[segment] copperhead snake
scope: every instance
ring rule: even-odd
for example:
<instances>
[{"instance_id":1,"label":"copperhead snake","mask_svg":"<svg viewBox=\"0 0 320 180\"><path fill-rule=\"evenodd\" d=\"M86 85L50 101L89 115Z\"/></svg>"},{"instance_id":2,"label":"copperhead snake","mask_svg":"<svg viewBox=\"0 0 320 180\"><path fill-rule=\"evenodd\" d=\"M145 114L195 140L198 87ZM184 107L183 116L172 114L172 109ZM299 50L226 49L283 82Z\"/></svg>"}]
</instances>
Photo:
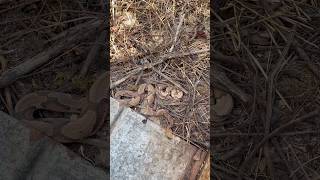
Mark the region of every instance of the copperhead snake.
<instances>
[{"instance_id":1,"label":"copperhead snake","mask_svg":"<svg viewBox=\"0 0 320 180\"><path fill-rule=\"evenodd\" d=\"M163 85L159 85L155 88L153 84L147 83L143 83L138 86L138 90L136 91L126 90L122 90L118 91L115 93L115 97L119 102L121 106L135 107L139 105L141 102L141 107L140 111L143 115L151 117L164 117L168 122L167 130L168 129L169 129L173 126L174 120L167 110L165 109L161 109L155 110L155 109L154 105L156 96L157 96L162 99L167 99L170 95L173 99L177 100L181 99L183 95L183 92L179 90L172 87Z\"/></svg>"},{"instance_id":2,"label":"copperhead snake","mask_svg":"<svg viewBox=\"0 0 320 180\"><path fill-rule=\"evenodd\" d=\"M214 115L219 116L224 116L229 114L232 110L234 106L234 104L232 96L230 94L218 89L214 89L214 95L215 101L212 107L214 112Z\"/></svg>"},{"instance_id":3,"label":"copperhead snake","mask_svg":"<svg viewBox=\"0 0 320 180\"><path fill-rule=\"evenodd\" d=\"M29 126L47 135L60 142L65 143L75 142L95 134L102 126L106 120L108 114L107 109L108 104L107 99L107 72L105 72L95 81L91 87L87 96L85 97L78 97L74 95L65 93L50 91L39 91L28 94L22 97L17 103L15 107L15 116L28 126ZM71 114L70 118L64 117L54 117L38 118L34 117L35 111L40 109L58 112L69 113Z\"/></svg>"}]
</instances>

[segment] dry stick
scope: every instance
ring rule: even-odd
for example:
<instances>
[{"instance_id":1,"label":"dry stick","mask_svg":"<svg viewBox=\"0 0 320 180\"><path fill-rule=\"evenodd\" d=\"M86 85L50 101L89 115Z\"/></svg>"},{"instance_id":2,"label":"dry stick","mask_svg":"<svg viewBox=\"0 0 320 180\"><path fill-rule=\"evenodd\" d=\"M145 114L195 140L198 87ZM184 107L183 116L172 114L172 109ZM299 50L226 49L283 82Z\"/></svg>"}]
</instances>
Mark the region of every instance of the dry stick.
<instances>
[{"instance_id":1,"label":"dry stick","mask_svg":"<svg viewBox=\"0 0 320 180\"><path fill-rule=\"evenodd\" d=\"M31 20L31 25L30 23L29 27L33 27L35 23L39 21L41 13L42 13L47 4L47 2L46 1L42 1L42 6L40 10L38 12L35 19Z\"/></svg>"},{"instance_id":2,"label":"dry stick","mask_svg":"<svg viewBox=\"0 0 320 180\"><path fill-rule=\"evenodd\" d=\"M0 55L4 55L9 54L14 52L14 50L1 50L0 48Z\"/></svg>"},{"instance_id":3,"label":"dry stick","mask_svg":"<svg viewBox=\"0 0 320 180\"><path fill-rule=\"evenodd\" d=\"M113 89L133 76L144 70L152 68L158 65L163 63L164 62L169 59L181 57L198 54L201 53L205 53L211 51L208 49L203 49L205 50L194 51L190 52L176 53L167 54L159 58L160 60L154 63L151 63L138 68L133 70L128 73L128 75L121 79L117 81L110 84L110 89Z\"/></svg>"},{"instance_id":4,"label":"dry stick","mask_svg":"<svg viewBox=\"0 0 320 180\"><path fill-rule=\"evenodd\" d=\"M246 136L244 137L253 136L265 136L265 133L212 133L211 136L214 137L219 137L236 136ZM320 132L318 131L297 131L295 132L278 133L280 134L276 135L274 136L293 136L297 135L314 134L320 134Z\"/></svg>"},{"instance_id":5,"label":"dry stick","mask_svg":"<svg viewBox=\"0 0 320 180\"><path fill-rule=\"evenodd\" d=\"M174 39L173 43L170 49L169 48L169 53L173 53L172 52L176 44L181 27L184 20L185 14L182 14L180 17L179 24L178 24ZM152 70L159 74L161 76L166 79L173 84L183 91L186 94L188 94L187 90L184 89L184 88L174 81L172 79L161 72L156 70L156 68L152 67Z\"/></svg>"},{"instance_id":6,"label":"dry stick","mask_svg":"<svg viewBox=\"0 0 320 180\"><path fill-rule=\"evenodd\" d=\"M301 59L304 59L307 63L308 68L312 71L312 72L318 79L319 81L320 79L320 70L315 67L311 62L311 60L304 50L296 43L298 42L295 42L296 46L295 45L296 50L298 53Z\"/></svg>"},{"instance_id":7,"label":"dry stick","mask_svg":"<svg viewBox=\"0 0 320 180\"><path fill-rule=\"evenodd\" d=\"M95 17L79 17L81 18L77 18L60 22L55 23L51 25L45 26L35 29L28 30L22 31L17 32L9 35L1 39L4 41L7 41L12 38L14 39L18 37L19 38L33 32L36 32L42 30L47 29L58 26L65 23L69 23L83 20L94 19L98 19ZM5 46L9 43L5 43L7 44L0 46L3 47Z\"/></svg>"},{"instance_id":8,"label":"dry stick","mask_svg":"<svg viewBox=\"0 0 320 180\"><path fill-rule=\"evenodd\" d=\"M81 57L76 57L69 61L65 61L59 64L55 65L55 61L59 59L73 51L74 49L79 47L82 44L80 43L70 48L54 58L47 63L37 68L40 70L34 70L33 72L26 75L19 77L22 79L24 79L38 74L45 73L49 71L51 71L50 66L53 65L53 68L60 68L68 64L71 64L77 61L81 60Z\"/></svg>"},{"instance_id":9,"label":"dry stick","mask_svg":"<svg viewBox=\"0 0 320 180\"><path fill-rule=\"evenodd\" d=\"M294 35L291 33L289 40L283 52L280 56L280 59L276 65L274 69L271 73L270 78L268 78L269 84L268 94L267 101L268 105L266 111L266 124L265 131L266 135L270 132L270 128L272 112L272 108L274 101L274 82L276 78L277 80L278 75L288 61L291 57L292 55L287 58L284 58L287 56L288 52L293 40Z\"/></svg>"},{"instance_id":10,"label":"dry stick","mask_svg":"<svg viewBox=\"0 0 320 180\"><path fill-rule=\"evenodd\" d=\"M1 75L0 80L0 88L3 88L10 84L14 82L19 78L24 75L31 72L37 68L48 62L53 58L59 55L62 51L75 44L79 43L92 34L95 33L96 29L100 26L101 22L100 20L96 20L86 23L82 24L73 28L69 31L69 38L63 41L62 41L53 47L48 48L47 50L40 53L34 57L30 59L28 59L24 62L17 66L13 68L8 70Z\"/></svg>"},{"instance_id":11,"label":"dry stick","mask_svg":"<svg viewBox=\"0 0 320 180\"><path fill-rule=\"evenodd\" d=\"M320 175L316 170L310 169L312 168L307 167L310 171L312 171L313 175L312 178L311 176L312 180L320 180Z\"/></svg>"},{"instance_id":12,"label":"dry stick","mask_svg":"<svg viewBox=\"0 0 320 180\"><path fill-rule=\"evenodd\" d=\"M1 10L0 13L1 15L3 13L14 9L23 7L36 2L41 1L39 0L31 0L29 1L24 2L26 3L22 3L12 7L5 9Z\"/></svg>"},{"instance_id":13,"label":"dry stick","mask_svg":"<svg viewBox=\"0 0 320 180\"><path fill-rule=\"evenodd\" d=\"M143 74L143 71L141 71L140 74L139 74L137 79L135 83L135 86L137 86L140 81Z\"/></svg>"},{"instance_id":14,"label":"dry stick","mask_svg":"<svg viewBox=\"0 0 320 180\"><path fill-rule=\"evenodd\" d=\"M295 170L291 172L290 177L291 179L291 177L295 177L295 173L299 171L301 168L302 167L303 167L307 164L315 160L320 159L320 156L316 156L318 157L315 157L307 161L302 164L301 165L301 166L296 168Z\"/></svg>"},{"instance_id":15,"label":"dry stick","mask_svg":"<svg viewBox=\"0 0 320 180\"><path fill-rule=\"evenodd\" d=\"M182 14L180 17L179 24L178 24L174 39L173 43L170 49L169 48L169 52L172 52L176 44L178 37L178 36L180 32L180 30L182 26L182 24L184 20L185 14Z\"/></svg>"},{"instance_id":16,"label":"dry stick","mask_svg":"<svg viewBox=\"0 0 320 180\"><path fill-rule=\"evenodd\" d=\"M88 11L71 10L65 9L61 9L63 10L53 11L49 13L45 13L38 16L33 16L22 18L8 19L10 20L0 22L0 25L5 25L9 23L15 23L19 21L23 21L32 19L38 17L40 18L43 17L50 15L65 13L77 13L82 14L80 13L86 14L99 15L103 15L103 13Z\"/></svg>"},{"instance_id":17,"label":"dry stick","mask_svg":"<svg viewBox=\"0 0 320 180\"><path fill-rule=\"evenodd\" d=\"M319 110L317 109L299 118L297 118L279 127L263 138L258 144L247 158L242 164L240 168L239 169L238 178L242 174L244 169L252 159L256 153L261 147L262 146L269 140L277 134L286 128L296 123L301 122L314 116L319 115Z\"/></svg>"},{"instance_id":18,"label":"dry stick","mask_svg":"<svg viewBox=\"0 0 320 180\"><path fill-rule=\"evenodd\" d=\"M237 173L235 171L228 169L225 168L219 165L212 163L212 167L217 169L218 170L223 171L231 175L237 176ZM247 177L243 177L248 180L252 180L254 179Z\"/></svg>"},{"instance_id":19,"label":"dry stick","mask_svg":"<svg viewBox=\"0 0 320 180\"><path fill-rule=\"evenodd\" d=\"M229 56L225 55L218 51L215 51L212 55L212 56L215 61L219 61L217 60L224 62L235 65L240 65L240 62L241 60L234 56Z\"/></svg>"},{"instance_id":20,"label":"dry stick","mask_svg":"<svg viewBox=\"0 0 320 180\"><path fill-rule=\"evenodd\" d=\"M101 47L105 41L107 32L106 31L102 31L99 36L96 40L95 43L90 50L88 55L87 56L86 60L84 62L80 71L80 76L84 77L86 75L89 68L94 59L95 59L101 48Z\"/></svg>"},{"instance_id":21,"label":"dry stick","mask_svg":"<svg viewBox=\"0 0 320 180\"><path fill-rule=\"evenodd\" d=\"M270 178L273 180L275 179L274 171L274 167L271 157L270 152L270 148L269 143L266 143L263 149L262 149L264 154L267 166L267 167L269 174Z\"/></svg>"},{"instance_id":22,"label":"dry stick","mask_svg":"<svg viewBox=\"0 0 320 180\"><path fill-rule=\"evenodd\" d=\"M10 91L10 87L5 87L4 90L4 92L6 103L5 102L8 111L10 115L13 115L14 112L12 99ZM7 68L7 64L8 62L6 58L0 55L0 60L2 72L3 70L4 72Z\"/></svg>"},{"instance_id":23,"label":"dry stick","mask_svg":"<svg viewBox=\"0 0 320 180\"><path fill-rule=\"evenodd\" d=\"M176 82L171 78L161 72L157 70L153 67L151 68L161 76L163 77L176 86L180 89L186 94L188 94L188 91L181 86L181 85Z\"/></svg>"},{"instance_id":24,"label":"dry stick","mask_svg":"<svg viewBox=\"0 0 320 180\"><path fill-rule=\"evenodd\" d=\"M233 157L238 153L241 152L242 149L243 151L244 145L243 143L238 143L240 144L237 144L235 148L234 148L230 151L226 153L219 158L220 159L224 161L226 161Z\"/></svg>"},{"instance_id":25,"label":"dry stick","mask_svg":"<svg viewBox=\"0 0 320 180\"><path fill-rule=\"evenodd\" d=\"M276 65L275 69L271 72L270 78L268 79L269 83L267 102L266 113L266 118L265 133L266 137L269 134L270 130L272 111L272 107L274 103L274 82L282 68L283 68L290 58L285 58L291 45L293 38L293 33L290 34L289 40L285 48L283 53L281 54L280 59ZM272 160L270 157L270 150L269 143L267 142L264 147L264 154L265 154L269 172L271 179L274 179L274 169Z\"/></svg>"},{"instance_id":26,"label":"dry stick","mask_svg":"<svg viewBox=\"0 0 320 180\"><path fill-rule=\"evenodd\" d=\"M218 20L229 30L230 36L233 44L236 49L237 49L234 37L232 36L234 36L238 38L233 31L229 25L230 24L225 23L225 21L215 12L213 12L213 13ZM240 39L236 39L238 40L239 43L240 41Z\"/></svg>"},{"instance_id":27,"label":"dry stick","mask_svg":"<svg viewBox=\"0 0 320 180\"><path fill-rule=\"evenodd\" d=\"M302 165L298 157L293 148L291 144L289 144L284 138L284 141L292 152L294 156L297 161L299 166L302 170L307 180L311 180L308 174L305 169Z\"/></svg>"},{"instance_id":28,"label":"dry stick","mask_svg":"<svg viewBox=\"0 0 320 180\"><path fill-rule=\"evenodd\" d=\"M234 83L229 79L223 71L216 67L213 67L213 74L214 82L216 81L227 87L230 91L239 97L243 102L247 102L249 101L251 97L247 94Z\"/></svg>"},{"instance_id":29,"label":"dry stick","mask_svg":"<svg viewBox=\"0 0 320 180\"><path fill-rule=\"evenodd\" d=\"M258 67L261 73L262 73L266 80L268 80L268 77L266 73L262 67L261 66L257 59L255 57L245 45L245 44L242 43L242 45L251 57L255 63ZM280 98L290 111L292 111L292 109L287 102L280 92L277 89L275 90L277 94Z\"/></svg>"},{"instance_id":30,"label":"dry stick","mask_svg":"<svg viewBox=\"0 0 320 180\"><path fill-rule=\"evenodd\" d=\"M265 78L268 79L267 75L264 70L261 66L257 59L254 56L250 51L245 45L242 41L241 44L249 54L254 61L256 65L257 65L259 69L262 73ZM219 21L225 25L230 32L232 32L232 30L230 26L226 23L224 21L219 15L214 12L214 15L217 17ZM292 110L291 108L280 92L276 89L276 92L281 99L291 112Z\"/></svg>"},{"instance_id":31,"label":"dry stick","mask_svg":"<svg viewBox=\"0 0 320 180\"><path fill-rule=\"evenodd\" d=\"M292 173L291 167L286 159L286 157L281 148L281 146L277 140L276 139L272 139L271 142L275 148L276 152L277 151L280 158L281 159L283 160L285 164L287 169L288 169L288 172ZM290 177L294 179L292 180L296 180L298 179L295 175L292 177Z\"/></svg>"}]
</instances>

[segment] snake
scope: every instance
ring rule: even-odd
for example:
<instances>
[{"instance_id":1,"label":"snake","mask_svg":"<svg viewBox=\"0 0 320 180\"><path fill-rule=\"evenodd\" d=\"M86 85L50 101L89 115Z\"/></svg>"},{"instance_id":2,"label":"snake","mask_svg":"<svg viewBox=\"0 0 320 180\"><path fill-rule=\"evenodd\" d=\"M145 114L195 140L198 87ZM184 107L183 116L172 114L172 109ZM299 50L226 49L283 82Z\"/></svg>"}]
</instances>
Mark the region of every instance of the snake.
<instances>
[{"instance_id":1,"label":"snake","mask_svg":"<svg viewBox=\"0 0 320 180\"><path fill-rule=\"evenodd\" d=\"M214 89L214 96L215 102L212 106L214 114L218 116L225 116L229 114L232 111L234 107L234 103L233 99L231 95L219 89Z\"/></svg>"},{"instance_id":2,"label":"snake","mask_svg":"<svg viewBox=\"0 0 320 180\"><path fill-rule=\"evenodd\" d=\"M140 113L146 116L153 117L164 117L168 122L168 124L167 129L171 128L174 124L174 120L172 116L170 115L168 110L164 109L160 109L154 110L154 105L156 97L163 99L169 98L169 94L173 98L177 100L181 99L183 95L182 91L175 89L172 87L163 85L159 85L155 88L153 84L147 83L143 83L138 86L138 87L137 91L125 90L120 90L115 93L114 97L118 100L120 105L122 106L135 107L141 104L141 108Z\"/></svg>"},{"instance_id":3,"label":"snake","mask_svg":"<svg viewBox=\"0 0 320 180\"><path fill-rule=\"evenodd\" d=\"M90 88L87 96L83 97L61 92L43 90L30 93L22 97L16 104L14 111L14 116L26 125L62 143L70 143L79 141L84 139L97 133L97 132L103 125L107 118L107 106L109 106L107 99L107 72L103 72L96 80ZM65 114L69 114L69 116L57 117L36 117L35 114L37 110L46 110L52 112L59 112Z\"/></svg>"}]
</instances>

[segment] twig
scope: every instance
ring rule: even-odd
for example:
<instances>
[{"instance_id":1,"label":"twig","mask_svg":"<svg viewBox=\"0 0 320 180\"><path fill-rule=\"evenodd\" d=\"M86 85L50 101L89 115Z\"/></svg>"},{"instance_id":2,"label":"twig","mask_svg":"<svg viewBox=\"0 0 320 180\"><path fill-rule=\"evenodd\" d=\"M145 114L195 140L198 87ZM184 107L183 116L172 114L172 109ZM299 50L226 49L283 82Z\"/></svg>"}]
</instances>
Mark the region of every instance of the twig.
<instances>
[{"instance_id":1,"label":"twig","mask_svg":"<svg viewBox=\"0 0 320 180\"><path fill-rule=\"evenodd\" d=\"M320 69L317 69L311 62L311 60L307 54L297 43L298 42L295 42L296 46L295 45L296 50L298 53L301 59L304 59L307 63L308 68L309 68L319 81L320 79Z\"/></svg>"},{"instance_id":2,"label":"twig","mask_svg":"<svg viewBox=\"0 0 320 180\"><path fill-rule=\"evenodd\" d=\"M84 62L80 71L80 76L84 77L86 75L89 68L94 59L95 59L101 48L101 47L105 41L107 32L106 31L102 31L99 36L96 40L95 43L90 50L88 55L87 56L86 60Z\"/></svg>"},{"instance_id":3,"label":"twig","mask_svg":"<svg viewBox=\"0 0 320 180\"><path fill-rule=\"evenodd\" d=\"M171 78L159 71L154 68L152 68L153 70L161 76L163 77L173 84L181 90L186 94L188 94L188 91L181 86L181 85L176 82Z\"/></svg>"},{"instance_id":4,"label":"twig","mask_svg":"<svg viewBox=\"0 0 320 180\"><path fill-rule=\"evenodd\" d=\"M314 116L319 115L319 110L317 109L299 118L294 119L279 127L270 133L266 136L258 143L254 149L247 158L242 164L240 168L239 169L239 174L238 178L242 174L244 169L252 159L258 150L269 140L277 134L286 128L287 128L292 125L296 123L301 122Z\"/></svg>"},{"instance_id":5,"label":"twig","mask_svg":"<svg viewBox=\"0 0 320 180\"><path fill-rule=\"evenodd\" d=\"M1 54L4 55L9 54L14 52L14 50L1 50L0 48L0 56Z\"/></svg>"},{"instance_id":6,"label":"twig","mask_svg":"<svg viewBox=\"0 0 320 180\"><path fill-rule=\"evenodd\" d=\"M179 23L177 27L177 29L175 34L173 43L170 49L169 48L169 52L172 52L176 44L178 37L178 36L180 32L180 30L182 26L184 20L185 14L183 13L180 17Z\"/></svg>"},{"instance_id":7,"label":"twig","mask_svg":"<svg viewBox=\"0 0 320 180\"><path fill-rule=\"evenodd\" d=\"M28 30L22 31L17 32L3 38L1 39L4 41L8 41L10 38L12 43L12 39L11 38L14 40L30 33L45 29L48 29L54 27L59 26L64 23L69 23L77 21L85 20L90 19L98 20L97 19L96 17L81 17L79 18L73 19L61 22L55 23L51 25L46 26L35 29ZM1 47L4 47L8 45L10 43L6 42L3 46L2 44ZM80 26L84 24L86 24L84 23L82 24L80 24ZM88 22L92 22L92 20L91 21ZM67 31L66 31L67 33L69 32ZM63 34L62 32L61 34Z\"/></svg>"},{"instance_id":8,"label":"twig","mask_svg":"<svg viewBox=\"0 0 320 180\"><path fill-rule=\"evenodd\" d=\"M273 112L274 98L274 88L275 90L274 84L275 80L276 80L279 73L288 61L289 58L285 58L291 45L294 36L293 33L291 33L288 41L283 53L281 54L280 55L280 59L276 65L269 78L268 79L268 86L267 102L266 113L265 132L266 136L269 134L270 130L272 114L275 112ZM264 146L264 152L266 159L270 177L273 179L275 178L274 173L274 169L273 165L272 160L270 157L269 142L265 142L267 143Z\"/></svg>"},{"instance_id":9,"label":"twig","mask_svg":"<svg viewBox=\"0 0 320 180\"><path fill-rule=\"evenodd\" d=\"M269 173L270 179L274 180L275 178L274 172L274 168L270 153L270 150L269 143L266 143L263 150L267 165Z\"/></svg>"},{"instance_id":10,"label":"twig","mask_svg":"<svg viewBox=\"0 0 320 180\"><path fill-rule=\"evenodd\" d=\"M309 176L301 163L297 155L292 146L292 145L287 142L286 142L285 138L284 141L288 146L291 150L293 154L299 165L299 167L303 172L307 180L311 180Z\"/></svg>"},{"instance_id":11,"label":"twig","mask_svg":"<svg viewBox=\"0 0 320 180\"><path fill-rule=\"evenodd\" d=\"M154 63L147 64L143 66L133 70L129 72L127 76L124 77L117 81L110 84L110 89L113 89L127 80L133 76L144 70L152 68L160 64L161 64L167 60L174 58L182 57L187 56L203 53L209 52L211 50L207 49L202 50L189 52L176 53L168 54L167 54L159 58L160 60Z\"/></svg>"},{"instance_id":12,"label":"twig","mask_svg":"<svg viewBox=\"0 0 320 180\"><path fill-rule=\"evenodd\" d=\"M286 158L284 153L283 152L281 148L281 146L277 140L276 139L272 139L271 142L275 148L278 153L280 157L280 159L282 159L285 163L286 166L288 170L288 172L292 173L291 167L288 162ZM290 177L294 179L292 180L296 180L298 179L295 175L292 177Z\"/></svg>"},{"instance_id":13,"label":"twig","mask_svg":"<svg viewBox=\"0 0 320 180\"><path fill-rule=\"evenodd\" d=\"M318 157L315 157L307 161L302 164L300 165L302 166L300 166L293 171L291 172L290 177L295 176L295 173L299 171L299 169L300 169L306 165L307 164L315 160L320 159L320 156L316 156Z\"/></svg>"},{"instance_id":14,"label":"twig","mask_svg":"<svg viewBox=\"0 0 320 180\"><path fill-rule=\"evenodd\" d=\"M80 42L89 36L96 31L97 28L101 25L101 21L97 20L95 20L87 23L86 22L84 27L83 23L81 26L77 26L71 29L69 33L70 34L69 38L64 41L62 41L53 47L47 49L47 50L40 53L34 57L30 59L28 59L23 63L13 68L8 70L1 75L0 80L0 88L6 87L8 85L14 82L22 76L32 71L51 60L53 58L57 56L61 53L62 50L66 49L74 44L76 44ZM81 29L78 28L81 27Z\"/></svg>"},{"instance_id":15,"label":"twig","mask_svg":"<svg viewBox=\"0 0 320 180\"><path fill-rule=\"evenodd\" d=\"M253 60L258 67L261 72L266 80L268 80L268 77L266 73L262 67L261 66L259 62L251 52L246 46L246 45L242 43L242 45L248 53L249 55ZM290 111L292 111L292 109L287 102L280 92L279 93L278 89L275 90L277 94L280 98Z\"/></svg>"},{"instance_id":16,"label":"twig","mask_svg":"<svg viewBox=\"0 0 320 180\"><path fill-rule=\"evenodd\" d=\"M26 3L21 3L15 6L5 9L1 10L0 13L1 14L14 9L23 7L30 4L40 1L42 0L31 0L29 1L24 2Z\"/></svg>"},{"instance_id":17,"label":"twig","mask_svg":"<svg viewBox=\"0 0 320 180\"><path fill-rule=\"evenodd\" d=\"M216 67L213 67L213 80L214 82L218 82L223 85L229 90L236 95L244 102L248 102L251 98L248 94L246 94L243 90L230 80L222 70Z\"/></svg>"},{"instance_id":18,"label":"twig","mask_svg":"<svg viewBox=\"0 0 320 180\"><path fill-rule=\"evenodd\" d=\"M274 89L275 89L274 85L279 73L281 73L280 72L291 57L290 55L287 59L286 57L288 53L290 47L292 43L294 35L295 34L291 33L288 42L282 54L281 52L280 58L274 69L271 73L270 77L266 80L268 80L269 89L268 87L267 101L266 118L265 134L266 133L267 135L270 131L271 119L271 117L273 113L272 111L274 103Z\"/></svg>"},{"instance_id":19,"label":"twig","mask_svg":"<svg viewBox=\"0 0 320 180\"><path fill-rule=\"evenodd\" d=\"M5 103L9 114L12 115L13 115L14 112L12 99L10 91L10 87L5 87L4 90L4 92L6 103ZM6 70L7 68L7 64L8 62L6 58L5 58L1 55L0 54L0 58L1 68L2 72Z\"/></svg>"},{"instance_id":20,"label":"twig","mask_svg":"<svg viewBox=\"0 0 320 180\"><path fill-rule=\"evenodd\" d=\"M84 11L74 10L67 10L61 9L63 10L53 11L49 13L45 13L38 16L32 16L23 18L19 18L11 19L4 21L0 22L0 25L4 25L10 23L14 23L20 21L22 22L23 21L32 19L38 17L40 18L43 17L50 15L65 13L75 13L84 14L99 15L103 15L103 13L90 11L86 11L82 10Z\"/></svg>"},{"instance_id":21,"label":"twig","mask_svg":"<svg viewBox=\"0 0 320 180\"><path fill-rule=\"evenodd\" d=\"M231 175L237 176L237 173L235 171L228 169L225 168L219 165L212 163L212 165L215 169L226 172L227 173ZM243 177L243 178L248 180L252 180L252 178L247 177Z\"/></svg>"},{"instance_id":22,"label":"twig","mask_svg":"<svg viewBox=\"0 0 320 180\"><path fill-rule=\"evenodd\" d=\"M230 151L219 157L221 158L218 158L222 160L225 161L231 158L241 151L243 149L244 145L243 143L240 143L236 145L235 148L234 148Z\"/></svg>"},{"instance_id":23,"label":"twig","mask_svg":"<svg viewBox=\"0 0 320 180\"><path fill-rule=\"evenodd\" d=\"M219 137L236 136L242 136L246 137L255 136L265 136L265 133L211 133L211 136L214 137ZM318 131L299 131L295 132L289 132L276 134L275 136L293 136L297 135L314 134L319 134L320 132Z\"/></svg>"}]
</instances>

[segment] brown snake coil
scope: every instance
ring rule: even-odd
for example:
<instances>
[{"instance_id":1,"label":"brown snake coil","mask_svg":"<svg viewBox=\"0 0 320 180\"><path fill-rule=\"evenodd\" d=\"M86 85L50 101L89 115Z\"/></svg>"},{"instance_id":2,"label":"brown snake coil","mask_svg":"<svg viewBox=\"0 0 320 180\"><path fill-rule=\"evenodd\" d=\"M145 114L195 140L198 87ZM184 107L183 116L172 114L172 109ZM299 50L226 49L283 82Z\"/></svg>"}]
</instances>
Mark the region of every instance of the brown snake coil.
<instances>
[{"instance_id":1,"label":"brown snake coil","mask_svg":"<svg viewBox=\"0 0 320 180\"><path fill-rule=\"evenodd\" d=\"M91 87L87 96L85 97L78 97L72 94L50 91L39 91L28 94L21 98L17 103L15 107L15 117L28 126L45 134L60 142L67 143L79 141L95 134L103 125L107 118L107 108L108 104L107 99L107 71L99 76ZM35 110L46 110L56 112L71 113L71 117L50 117L38 118L34 116Z\"/></svg>"},{"instance_id":2,"label":"brown snake coil","mask_svg":"<svg viewBox=\"0 0 320 180\"><path fill-rule=\"evenodd\" d=\"M128 106L131 107L135 107L139 105L141 102L142 106L140 112L144 115L154 117L158 117L162 116L166 118L169 123L168 128L172 127L174 122L173 118L169 114L168 110L164 109L153 110L155 109L151 106L153 106L155 101L156 96L160 97L161 99L165 99L170 94L173 98L178 99L182 98L182 92L171 87L166 87L159 85L156 90L156 88L151 84L140 84L137 91L121 90L115 93L115 98L119 100L120 105Z\"/></svg>"}]
</instances>

